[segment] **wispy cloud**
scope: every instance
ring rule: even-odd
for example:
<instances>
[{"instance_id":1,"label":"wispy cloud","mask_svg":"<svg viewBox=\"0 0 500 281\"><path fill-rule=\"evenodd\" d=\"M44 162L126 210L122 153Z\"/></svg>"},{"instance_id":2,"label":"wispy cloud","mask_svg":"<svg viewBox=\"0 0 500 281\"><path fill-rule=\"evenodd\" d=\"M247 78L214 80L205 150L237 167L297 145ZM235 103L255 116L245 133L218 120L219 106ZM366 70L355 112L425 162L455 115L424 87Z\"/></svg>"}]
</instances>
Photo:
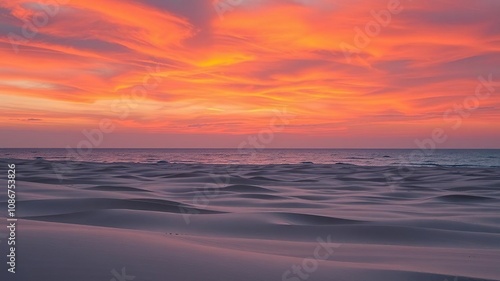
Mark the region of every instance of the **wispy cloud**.
<instances>
[{"instance_id":1,"label":"wispy cloud","mask_svg":"<svg viewBox=\"0 0 500 281\"><path fill-rule=\"evenodd\" d=\"M356 27L364 28L365 24L373 19L372 11L386 9L387 1L358 0L354 1L312 1L250 1L235 8L220 20L211 0L170 1L121 1L113 0L96 3L84 0L73 0L59 7L58 13L37 29L36 36L18 44L18 54L13 51L9 34L22 35L25 23L44 12L43 6L27 0L14 0L0 2L0 55L4 58L0 67L0 97L8 102L0 119L0 127L9 128L20 127L35 115L48 122L38 122L32 126L56 129L72 126L90 126L109 113L109 102L143 81L145 69L156 63L161 64L163 82L159 88L149 94L145 104L119 125L128 131L145 132L216 134L250 134L268 122L268 112L285 105L297 117L288 132L298 134L335 136L346 129L352 135L372 134L376 129L381 134L407 129L409 123L419 130L433 127L442 122L433 112L440 112L473 92L479 75L492 73L495 81L500 81L500 36L499 1L485 0L442 1L438 3L400 1L406 6L400 14L392 16L391 23L350 61L346 61L340 42L352 42ZM491 119L498 121L499 96L495 95L481 103L481 114L476 114L468 121L491 131ZM367 132L364 126L373 128Z\"/></svg>"}]
</instances>

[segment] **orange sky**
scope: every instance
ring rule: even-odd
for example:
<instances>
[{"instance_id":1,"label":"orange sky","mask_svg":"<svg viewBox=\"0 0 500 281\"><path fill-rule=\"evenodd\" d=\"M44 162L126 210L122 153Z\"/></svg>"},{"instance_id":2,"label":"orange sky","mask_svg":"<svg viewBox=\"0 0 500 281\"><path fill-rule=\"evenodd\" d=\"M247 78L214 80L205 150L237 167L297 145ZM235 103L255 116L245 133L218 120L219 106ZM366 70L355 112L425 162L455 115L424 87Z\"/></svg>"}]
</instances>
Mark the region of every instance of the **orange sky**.
<instances>
[{"instance_id":1,"label":"orange sky","mask_svg":"<svg viewBox=\"0 0 500 281\"><path fill-rule=\"evenodd\" d=\"M379 0L215 0L105 0L101 1L75 0L42 1L5 0L0 3L0 96L2 103L0 147L74 147L85 136L81 130L97 130L102 119L110 120L116 128L95 147L236 147L249 136L272 131L273 139L264 143L267 147L415 147L415 140L430 138L436 128L443 129L448 137L439 147L500 147L500 0L445 0L441 1ZM278 130L270 125L277 112L286 109L287 123ZM481 84L478 77L492 81Z\"/></svg>"}]
</instances>

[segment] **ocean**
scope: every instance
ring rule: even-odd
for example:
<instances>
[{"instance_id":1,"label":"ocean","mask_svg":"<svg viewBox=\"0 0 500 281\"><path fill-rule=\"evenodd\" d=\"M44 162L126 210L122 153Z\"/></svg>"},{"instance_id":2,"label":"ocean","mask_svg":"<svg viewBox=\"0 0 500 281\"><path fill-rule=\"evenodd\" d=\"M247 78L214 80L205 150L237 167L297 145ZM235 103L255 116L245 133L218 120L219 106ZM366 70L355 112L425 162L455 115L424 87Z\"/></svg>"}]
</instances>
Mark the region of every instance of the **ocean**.
<instances>
[{"instance_id":1,"label":"ocean","mask_svg":"<svg viewBox=\"0 0 500 281\"><path fill-rule=\"evenodd\" d=\"M362 166L446 166L469 167L500 167L500 149L452 149L430 150L408 149L261 149L240 151L236 149L93 149L89 151L82 151L62 149L43 149L33 148L31 149L0 149L0 158L7 159L42 159L50 161L76 161L110 163L128 162L133 163L156 163L160 161L165 161L170 163L223 164L256 164L260 165L277 164L299 164L303 163L316 164L332 164L341 163Z\"/></svg>"}]
</instances>

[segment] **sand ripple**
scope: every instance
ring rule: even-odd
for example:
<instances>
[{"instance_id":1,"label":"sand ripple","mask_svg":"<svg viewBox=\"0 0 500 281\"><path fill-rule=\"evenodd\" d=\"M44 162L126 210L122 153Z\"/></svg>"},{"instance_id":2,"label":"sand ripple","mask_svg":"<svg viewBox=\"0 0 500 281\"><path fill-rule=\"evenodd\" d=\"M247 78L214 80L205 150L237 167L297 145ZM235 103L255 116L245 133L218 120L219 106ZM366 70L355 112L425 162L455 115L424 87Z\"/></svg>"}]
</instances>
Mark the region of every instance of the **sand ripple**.
<instances>
[{"instance_id":1,"label":"sand ripple","mask_svg":"<svg viewBox=\"0 0 500 281\"><path fill-rule=\"evenodd\" d=\"M54 172L52 162L41 160L17 160L19 200L20 238L23 243L20 261L26 269L15 278L28 281L50 276L51 280L110 280L109 269L126 266L143 280L282 280L282 272L312 255L320 237L329 237L341 247L308 276L308 280L455 280L500 280L500 168L414 167L411 175L388 184L387 179L400 173L397 167L363 167L345 164L323 165L308 163L293 165L212 165L159 163L153 164L75 163L61 181ZM6 210L6 196L2 193L0 208ZM64 267L68 260L78 265L69 270ZM135 253L126 257L124 253Z\"/></svg>"}]
</instances>

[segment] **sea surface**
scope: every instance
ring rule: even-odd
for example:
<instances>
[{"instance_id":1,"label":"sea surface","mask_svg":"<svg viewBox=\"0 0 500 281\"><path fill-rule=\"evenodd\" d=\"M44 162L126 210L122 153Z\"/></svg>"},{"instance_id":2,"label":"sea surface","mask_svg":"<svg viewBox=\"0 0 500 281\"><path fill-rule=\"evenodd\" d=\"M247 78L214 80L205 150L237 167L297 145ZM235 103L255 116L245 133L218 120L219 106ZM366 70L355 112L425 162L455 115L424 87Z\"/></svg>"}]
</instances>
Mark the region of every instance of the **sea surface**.
<instances>
[{"instance_id":1,"label":"sea surface","mask_svg":"<svg viewBox=\"0 0 500 281\"><path fill-rule=\"evenodd\" d=\"M0 149L0 158L9 159L42 159L52 161L75 161L109 163L155 163L162 161L173 163L218 164L257 164L261 165L274 164L302 164L306 163L323 164L333 164L340 163L364 166L446 166L469 167L500 167L500 149L444 149L440 150L402 149L260 149L240 151L236 149L93 149L89 151L82 151L63 149Z\"/></svg>"}]
</instances>

